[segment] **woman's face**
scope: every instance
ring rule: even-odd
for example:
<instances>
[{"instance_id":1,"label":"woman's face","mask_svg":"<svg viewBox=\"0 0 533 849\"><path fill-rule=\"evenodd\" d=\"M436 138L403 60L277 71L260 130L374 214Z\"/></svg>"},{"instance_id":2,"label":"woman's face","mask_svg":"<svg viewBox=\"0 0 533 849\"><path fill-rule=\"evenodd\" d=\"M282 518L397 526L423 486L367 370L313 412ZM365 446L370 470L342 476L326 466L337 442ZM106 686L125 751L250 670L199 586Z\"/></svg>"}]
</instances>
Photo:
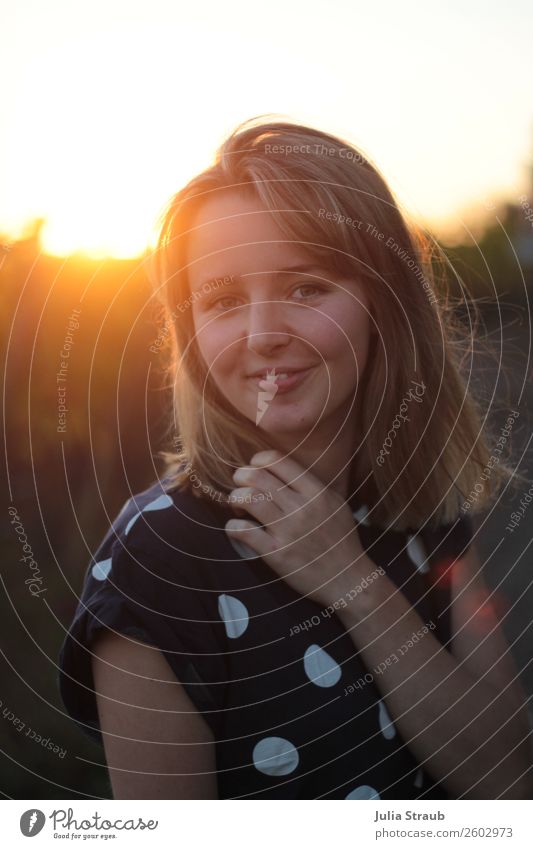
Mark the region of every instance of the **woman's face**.
<instances>
[{"instance_id":1,"label":"woman's face","mask_svg":"<svg viewBox=\"0 0 533 849\"><path fill-rule=\"evenodd\" d=\"M217 194L203 203L196 214L188 241L186 258L190 291L189 304L184 308L191 308L198 347L210 376L226 399L265 434L278 438L278 444L297 446L311 431L331 441L343 423L366 365L370 331L368 304L362 285L356 279L346 280L335 276L311 257L301 245L287 239L258 199L247 199L235 189ZM269 382L261 384L257 371L270 372ZM274 377L294 370L304 370L285 380Z\"/></svg>"}]
</instances>

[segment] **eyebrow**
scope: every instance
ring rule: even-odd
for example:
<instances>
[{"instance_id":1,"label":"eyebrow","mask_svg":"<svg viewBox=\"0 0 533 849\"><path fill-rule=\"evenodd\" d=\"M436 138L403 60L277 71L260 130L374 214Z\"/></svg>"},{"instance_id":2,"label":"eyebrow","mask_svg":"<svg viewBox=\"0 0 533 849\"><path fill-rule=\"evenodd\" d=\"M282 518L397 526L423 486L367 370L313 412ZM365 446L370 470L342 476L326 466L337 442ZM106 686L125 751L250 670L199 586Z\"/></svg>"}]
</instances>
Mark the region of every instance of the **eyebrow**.
<instances>
[{"instance_id":1,"label":"eyebrow","mask_svg":"<svg viewBox=\"0 0 533 849\"><path fill-rule=\"evenodd\" d=\"M308 272L312 271L323 270L322 266L316 263L303 263L270 272L271 276L277 279L284 277L290 276L291 274ZM213 285L217 281L230 277L230 281L224 284L224 288L230 288L243 280L243 275L227 274L225 275L218 275L202 282L197 288L200 290L205 286Z\"/></svg>"}]
</instances>

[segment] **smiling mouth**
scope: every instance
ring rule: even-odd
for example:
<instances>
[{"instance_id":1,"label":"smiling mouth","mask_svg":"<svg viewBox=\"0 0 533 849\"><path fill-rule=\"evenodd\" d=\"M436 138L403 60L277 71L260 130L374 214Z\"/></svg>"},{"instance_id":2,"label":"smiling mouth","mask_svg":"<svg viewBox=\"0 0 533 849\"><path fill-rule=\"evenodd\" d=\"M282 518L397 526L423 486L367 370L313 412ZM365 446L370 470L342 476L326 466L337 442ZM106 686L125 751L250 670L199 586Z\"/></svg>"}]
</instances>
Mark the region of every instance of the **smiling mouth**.
<instances>
[{"instance_id":1,"label":"smiling mouth","mask_svg":"<svg viewBox=\"0 0 533 849\"><path fill-rule=\"evenodd\" d=\"M278 378L285 378L291 375L306 371L313 366L299 368L289 367L284 367L272 366L272 367L264 369L253 374L246 375L247 377L259 380L268 380L272 381Z\"/></svg>"},{"instance_id":2,"label":"smiling mouth","mask_svg":"<svg viewBox=\"0 0 533 849\"><path fill-rule=\"evenodd\" d=\"M314 366L305 369L282 372L272 374L272 370L262 375L256 375L248 378L263 388L270 386L277 388L276 395L281 394L294 388L300 384L314 368Z\"/></svg>"}]
</instances>

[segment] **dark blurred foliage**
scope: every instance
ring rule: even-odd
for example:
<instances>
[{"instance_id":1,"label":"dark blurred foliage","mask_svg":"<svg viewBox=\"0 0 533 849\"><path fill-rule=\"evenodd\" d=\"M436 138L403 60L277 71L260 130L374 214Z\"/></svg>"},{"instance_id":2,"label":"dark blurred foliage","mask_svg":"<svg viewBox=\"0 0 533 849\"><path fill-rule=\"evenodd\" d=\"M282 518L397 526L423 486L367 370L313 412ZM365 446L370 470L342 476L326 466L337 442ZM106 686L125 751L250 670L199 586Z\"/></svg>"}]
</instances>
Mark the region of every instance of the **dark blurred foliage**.
<instances>
[{"instance_id":1,"label":"dark blurred foliage","mask_svg":"<svg viewBox=\"0 0 533 849\"><path fill-rule=\"evenodd\" d=\"M501 299L524 303L533 286L533 190L525 202L508 203L487 212L487 218L480 232L478 225L468 238L453 246L441 244L456 271L449 276L454 293L460 294L456 276L461 277L471 295L478 298L496 300Z\"/></svg>"},{"instance_id":2,"label":"dark blurred foliage","mask_svg":"<svg viewBox=\"0 0 533 849\"><path fill-rule=\"evenodd\" d=\"M90 556L127 497L152 483L163 470L153 457L163 446L164 411L170 407L171 395L161 389L161 377L157 373L158 355L148 351L156 336L150 288L142 260L93 262L78 256L60 259L40 253L38 221L33 234L25 240L6 245L0 255L0 314L5 385L3 466L8 500L18 511L48 591L34 599L23 582L29 572L20 559L22 551L5 509L2 536L2 677L0 716L0 791L12 798L86 798L111 796L103 750L88 740L63 713L57 688L57 657L64 633L72 618ZM525 350L529 317L525 313L525 293L531 292L533 267L533 228L519 205L490 213L490 222L478 238L478 246L467 243L444 248L460 276L475 298L496 300L496 294L522 311L521 350ZM68 363L66 433L58 433L57 378L62 348L73 307L81 310ZM61 759L21 733L1 713L4 707L68 753ZM494 308L486 305L489 326L494 320Z\"/></svg>"},{"instance_id":3,"label":"dark blurred foliage","mask_svg":"<svg viewBox=\"0 0 533 849\"><path fill-rule=\"evenodd\" d=\"M161 377L156 374L158 356L148 350L157 334L153 320L153 302L142 260L97 262L75 257L60 259L41 254L36 237L9 245L0 258L2 360L5 370L5 451L2 461L8 501L17 509L47 591L34 599L23 580L33 574L20 558L24 555L6 508L2 525L2 576L7 593L2 592L2 671L0 739L4 757L0 769L0 790L14 798L56 798L110 795L106 771L76 758L103 763L103 750L89 742L63 714L57 690L57 656L65 629L70 623L91 553L126 499L156 479L163 469L153 455L162 447L162 410L171 401L161 389ZM66 372L66 433L58 432L58 401L56 376L60 370L65 336L74 336ZM36 732L69 751L63 759L28 738L1 715L6 707ZM67 330L73 308L80 310L78 330Z\"/></svg>"}]
</instances>

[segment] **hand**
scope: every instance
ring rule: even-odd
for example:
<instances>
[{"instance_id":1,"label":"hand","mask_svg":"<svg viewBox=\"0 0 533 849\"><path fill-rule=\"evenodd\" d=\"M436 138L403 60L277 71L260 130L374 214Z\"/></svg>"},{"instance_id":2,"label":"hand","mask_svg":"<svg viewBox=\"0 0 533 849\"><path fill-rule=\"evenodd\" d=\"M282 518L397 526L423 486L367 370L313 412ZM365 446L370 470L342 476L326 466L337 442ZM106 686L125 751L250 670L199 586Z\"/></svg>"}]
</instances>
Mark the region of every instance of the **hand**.
<instances>
[{"instance_id":1,"label":"hand","mask_svg":"<svg viewBox=\"0 0 533 849\"><path fill-rule=\"evenodd\" d=\"M252 457L250 466L238 468L233 476L235 483L244 485L231 491L230 500L236 509L249 511L254 520L266 527L260 527L245 519L231 519L226 524L226 533L249 546L298 593L324 605L328 605L342 596L348 586L354 586L358 572L356 564L366 559L350 507L340 494L330 488L293 459L283 456L279 451L262 451Z\"/></svg>"}]
</instances>

